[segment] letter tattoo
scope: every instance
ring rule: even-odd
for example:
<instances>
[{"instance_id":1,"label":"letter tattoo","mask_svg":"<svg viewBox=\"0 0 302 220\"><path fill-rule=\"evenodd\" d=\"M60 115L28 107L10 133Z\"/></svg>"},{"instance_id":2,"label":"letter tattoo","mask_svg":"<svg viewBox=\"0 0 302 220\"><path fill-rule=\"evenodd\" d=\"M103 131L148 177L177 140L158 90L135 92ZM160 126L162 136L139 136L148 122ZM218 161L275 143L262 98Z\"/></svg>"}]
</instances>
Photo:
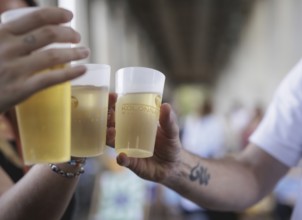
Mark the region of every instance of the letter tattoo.
<instances>
[{"instance_id":1,"label":"letter tattoo","mask_svg":"<svg viewBox=\"0 0 302 220\"><path fill-rule=\"evenodd\" d=\"M208 183L210 178L210 174L208 172L207 168L204 167L198 164L196 166L192 168L190 173L189 177L191 181L194 181L198 180L201 186L202 185L208 185Z\"/></svg>"}]
</instances>

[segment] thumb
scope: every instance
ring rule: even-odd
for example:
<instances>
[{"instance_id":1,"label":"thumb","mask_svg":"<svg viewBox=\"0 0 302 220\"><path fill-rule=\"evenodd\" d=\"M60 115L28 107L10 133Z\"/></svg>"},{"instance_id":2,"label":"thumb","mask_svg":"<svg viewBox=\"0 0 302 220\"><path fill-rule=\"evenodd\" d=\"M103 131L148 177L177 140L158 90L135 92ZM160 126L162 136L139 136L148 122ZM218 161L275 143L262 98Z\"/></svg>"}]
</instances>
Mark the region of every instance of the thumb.
<instances>
[{"instance_id":1,"label":"thumb","mask_svg":"<svg viewBox=\"0 0 302 220\"><path fill-rule=\"evenodd\" d=\"M117 162L120 166L129 167L130 163L130 158L128 157L127 156L125 153L121 153L117 156L116 160Z\"/></svg>"},{"instance_id":2,"label":"thumb","mask_svg":"<svg viewBox=\"0 0 302 220\"><path fill-rule=\"evenodd\" d=\"M167 103L163 103L161 107L159 123L160 123L161 128L165 134L168 138L174 138L179 135L179 128L177 124L177 121L176 116L172 109L171 105Z\"/></svg>"}]
</instances>

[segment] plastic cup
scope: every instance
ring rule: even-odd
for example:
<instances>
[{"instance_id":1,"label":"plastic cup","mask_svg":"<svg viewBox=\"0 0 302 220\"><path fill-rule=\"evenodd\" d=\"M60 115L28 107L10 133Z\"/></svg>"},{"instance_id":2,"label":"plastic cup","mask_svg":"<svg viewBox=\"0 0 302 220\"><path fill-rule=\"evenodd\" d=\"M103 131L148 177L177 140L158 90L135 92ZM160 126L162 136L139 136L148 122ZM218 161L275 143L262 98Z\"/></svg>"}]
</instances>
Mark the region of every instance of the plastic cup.
<instances>
[{"instance_id":1,"label":"plastic cup","mask_svg":"<svg viewBox=\"0 0 302 220\"><path fill-rule=\"evenodd\" d=\"M115 148L118 153L124 152L130 157L143 158L150 157L153 155L159 116L165 80L165 75L156 70L143 67L128 67L120 69L116 73L116 92L118 95L115 111L115 125L116 131L115 144Z\"/></svg>"},{"instance_id":2,"label":"plastic cup","mask_svg":"<svg viewBox=\"0 0 302 220\"><path fill-rule=\"evenodd\" d=\"M108 110L108 99L110 83L110 66L103 64L86 64L87 72L82 76L71 81L72 87L71 113L72 117L71 145L71 155L77 157L93 157L102 154L106 143L107 120Z\"/></svg>"},{"instance_id":3,"label":"plastic cup","mask_svg":"<svg viewBox=\"0 0 302 220\"><path fill-rule=\"evenodd\" d=\"M18 126L21 141L23 158L26 165L29 165L37 163L53 163L64 162L70 160L70 145L71 123L70 106L71 108L71 87L69 81L43 90L33 95L29 98L16 106L16 110ZM16 19L40 9L40 7L29 7L27 8L16 9L4 12L1 16L2 23L5 23ZM63 47L70 47L72 44L65 43L61 44L53 44L41 49ZM50 70L65 68L68 64L64 64L62 65L54 66L53 68L44 70L35 74L42 74Z\"/></svg>"}]
</instances>

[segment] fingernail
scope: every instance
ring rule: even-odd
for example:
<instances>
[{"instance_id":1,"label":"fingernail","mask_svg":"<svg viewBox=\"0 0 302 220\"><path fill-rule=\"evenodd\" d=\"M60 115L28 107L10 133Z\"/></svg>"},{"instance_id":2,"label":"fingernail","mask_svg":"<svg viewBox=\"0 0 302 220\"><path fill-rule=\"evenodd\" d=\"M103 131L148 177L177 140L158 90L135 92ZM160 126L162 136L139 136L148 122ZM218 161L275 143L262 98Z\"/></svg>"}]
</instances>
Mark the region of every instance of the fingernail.
<instances>
[{"instance_id":1,"label":"fingernail","mask_svg":"<svg viewBox=\"0 0 302 220\"><path fill-rule=\"evenodd\" d=\"M116 159L117 163L121 166L123 166L121 159L118 157Z\"/></svg>"},{"instance_id":2,"label":"fingernail","mask_svg":"<svg viewBox=\"0 0 302 220\"><path fill-rule=\"evenodd\" d=\"M65 16L66 21L70 21L73 17L73 13L70 11L66 9L61 8L64 10Z\"/></svg>"}]
</instances>

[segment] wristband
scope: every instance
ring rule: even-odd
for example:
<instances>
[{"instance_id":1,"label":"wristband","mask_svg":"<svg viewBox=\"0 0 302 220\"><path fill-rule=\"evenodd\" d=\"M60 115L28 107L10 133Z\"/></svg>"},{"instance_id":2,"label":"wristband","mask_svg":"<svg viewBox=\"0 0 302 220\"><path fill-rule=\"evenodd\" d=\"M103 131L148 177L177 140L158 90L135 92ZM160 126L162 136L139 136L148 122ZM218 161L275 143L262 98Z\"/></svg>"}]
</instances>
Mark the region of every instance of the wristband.
<instances>
[{"instance_id":1,"label":"wristband","mask_svg":"<svg viewBox=\"0 0 302 220\"><path fill-rule=\"evenodd\" d=\"M73 172L66 171L60 168L55 164L50 163L49 166L52 171L64 177L69 178L73 178L77 177L85 172L84 167L86 160L86 158L76 158L72 157L70 161L66 162L70 165L74 167L77 167L78 169L77 171Z\"/></svg>"},{"instance_id":2,"label":"wristband","mask_svg":"<svg viewBox=\"0 0 302 220\"><path fill-rule=\"evenodd\" d=\"M85 165L86 161L86 158L75 157L71 157L71 160L67 162L69 165L74 166L80 167Z\"/></svg>"}]
</instances>

